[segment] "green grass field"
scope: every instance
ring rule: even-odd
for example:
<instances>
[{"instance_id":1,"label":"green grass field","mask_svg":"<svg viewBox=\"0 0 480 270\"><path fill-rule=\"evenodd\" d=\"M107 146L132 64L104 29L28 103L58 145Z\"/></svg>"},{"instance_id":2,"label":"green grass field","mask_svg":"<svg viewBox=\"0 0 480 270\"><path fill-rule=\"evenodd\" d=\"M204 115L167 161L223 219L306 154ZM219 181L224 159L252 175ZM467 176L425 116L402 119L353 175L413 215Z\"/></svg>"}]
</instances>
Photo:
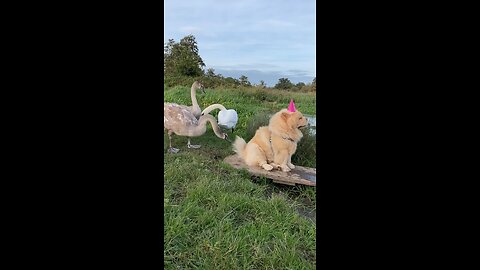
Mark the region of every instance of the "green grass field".
<instances>
[{"instance_id":1,"label":"green grass field","mask_svg":"<svg viewBox=\"0 0 480 270\"><path fill-rule=\"evenodd\" d=\"M191 139L192 144L202 144L201 149L188 149L186 137L173 136L173 145L181 150L176 154L167 153L168 143L168 136L164 134L164 149L165 153L164 168L164 262L167 269L314 269L316 264L316 210L315 187L298 186L294 187L272 184L270 180L260 177L251 176L246 170L237 170L222 162L225 157L234 153L230 143L215 136L209 123L207 131L203 136ZM232 141L237 134L248 142L251 137L248 127L252 125L258 115L272 113L287 107L291 98L295 99L297 109L305 114L316 115L315 101L317 96L313 93L292 93L284 91L252 89L206 89L207 94L196 94L201 109L215 103L223 104L227 109L234 109L238 112L239 120L235 133L228 132ZM191 105L190 88L184 87L175 87L164 90L165 101ZM303 159L293 164L315 167L314 157L310 159ZM210 114L216 116L218 109Z\"/></svg>"}]
</instances>

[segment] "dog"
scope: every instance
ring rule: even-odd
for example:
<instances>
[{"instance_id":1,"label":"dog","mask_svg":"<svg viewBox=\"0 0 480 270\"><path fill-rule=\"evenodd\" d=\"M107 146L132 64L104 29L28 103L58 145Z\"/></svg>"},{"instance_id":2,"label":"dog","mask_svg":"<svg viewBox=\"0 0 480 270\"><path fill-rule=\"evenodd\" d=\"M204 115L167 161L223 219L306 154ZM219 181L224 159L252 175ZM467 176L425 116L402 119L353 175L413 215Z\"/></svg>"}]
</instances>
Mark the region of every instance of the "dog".
<instances>
[{"instance_id":1,"label":"dog","mask_svg":"<svg viewBox=\"0 0 480 270\"><path fill-rule=\"evenodd\" d=\"M300 129L307 126L308 121L300 111L283 109L271 117L269 121L269 125L258 128L253 138L247 143L241 137L237 136L233 144L233 149L248 166L259 166L268 171L274 168L280 168L284 172L288 172L295 168L291 161L292 155L296 152L297 146L303 135Z\"/></svg>"}]
</instances>

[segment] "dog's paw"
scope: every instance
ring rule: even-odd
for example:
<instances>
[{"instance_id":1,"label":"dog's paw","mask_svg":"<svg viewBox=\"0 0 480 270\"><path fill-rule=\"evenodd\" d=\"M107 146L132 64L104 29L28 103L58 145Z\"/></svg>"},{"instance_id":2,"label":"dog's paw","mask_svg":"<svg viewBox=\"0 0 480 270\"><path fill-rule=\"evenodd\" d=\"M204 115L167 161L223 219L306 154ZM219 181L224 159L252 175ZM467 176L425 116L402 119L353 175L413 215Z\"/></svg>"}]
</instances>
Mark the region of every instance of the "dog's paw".
<instances>
[{"instance_id":1,"label":"dog's paw","mask_svg":"<svg viewBox=\"0 0 480 270\"><path fill-rule=\"evenodd\" d=\"M280 167L281 166L275 163L269 163L269 165L270 165L275 169L279 169Z\"/></svg>"},{"instance_id":2,"label":"dog's paw","mask_svg":"<svg viewBox=\"0 0 480 270\"><path fill-rule=\"evenodd\" d=\"M292 170L287 166L281 166L281 168L283 172L288 172Z\"/></svg>"},{"instance_id":3,"label":"dog's paw","mask_svg":"<svg viewBox=\"0 0 480 270\"><path fill-rule=\"evenodd\" d=\"M290 169L294 169L296 167L291 163L287 163L287 165Z\"/></svg>"},{"instance_id":4,"label":"dog's paw","mask_svg":"<svg viewBox=\"0 0 480 270\"><path fill-rule=\"evenodd\" d=\"M262 164L262 168L268 171L272 170L274 168L272 166L268 164L264 164L263 166Z\"/></svg>"}]
</instances>

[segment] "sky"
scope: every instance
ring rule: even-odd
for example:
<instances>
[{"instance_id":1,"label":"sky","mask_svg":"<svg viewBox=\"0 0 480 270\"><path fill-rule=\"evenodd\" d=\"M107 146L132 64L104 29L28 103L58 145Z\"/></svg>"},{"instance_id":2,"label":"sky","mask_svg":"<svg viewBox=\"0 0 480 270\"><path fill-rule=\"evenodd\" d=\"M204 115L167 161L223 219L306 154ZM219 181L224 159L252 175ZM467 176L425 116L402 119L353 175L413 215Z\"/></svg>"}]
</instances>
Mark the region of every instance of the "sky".
<instances>
[{"instance_id":1,"label":"sky","mask_svg":"<svg viewBox=\"0 0 480 270\"><path fill-rule=\"evenodd\" d=\"M269 86L273 86L277 83L279 78L286 77L293 83L303 82L310 83L316 75L316 13L316 0L169 0L164 0L164 43L173 38L177 42L182 38L190 34L195 36L201 57L206 65L205 69L213 68L216 74L221 74L225 77L233 77L238 79L241 75L245 75L251 83L257 84L262 80Z\"/></svg>"}]
</instances>

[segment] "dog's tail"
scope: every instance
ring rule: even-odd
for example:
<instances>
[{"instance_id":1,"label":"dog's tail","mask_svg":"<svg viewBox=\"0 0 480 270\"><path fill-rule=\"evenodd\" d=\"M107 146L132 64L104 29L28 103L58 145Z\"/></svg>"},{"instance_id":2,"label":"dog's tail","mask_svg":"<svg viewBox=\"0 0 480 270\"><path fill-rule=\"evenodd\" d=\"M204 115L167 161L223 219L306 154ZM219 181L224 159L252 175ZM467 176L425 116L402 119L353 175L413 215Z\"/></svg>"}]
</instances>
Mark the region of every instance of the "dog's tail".
<instances>
[{"instance_id":1,"label":"dog's tail","mask_svg":"<svg viewBox=\"0 0 480 270\"><path fill-rule=\"evenodd\" d=\"M236 136L236 138L233 144L233 151L234 151L243 159L244 159L244 155L245 151L246 143L244 139L238 136Z\"/></svg>"}]
</instances>

